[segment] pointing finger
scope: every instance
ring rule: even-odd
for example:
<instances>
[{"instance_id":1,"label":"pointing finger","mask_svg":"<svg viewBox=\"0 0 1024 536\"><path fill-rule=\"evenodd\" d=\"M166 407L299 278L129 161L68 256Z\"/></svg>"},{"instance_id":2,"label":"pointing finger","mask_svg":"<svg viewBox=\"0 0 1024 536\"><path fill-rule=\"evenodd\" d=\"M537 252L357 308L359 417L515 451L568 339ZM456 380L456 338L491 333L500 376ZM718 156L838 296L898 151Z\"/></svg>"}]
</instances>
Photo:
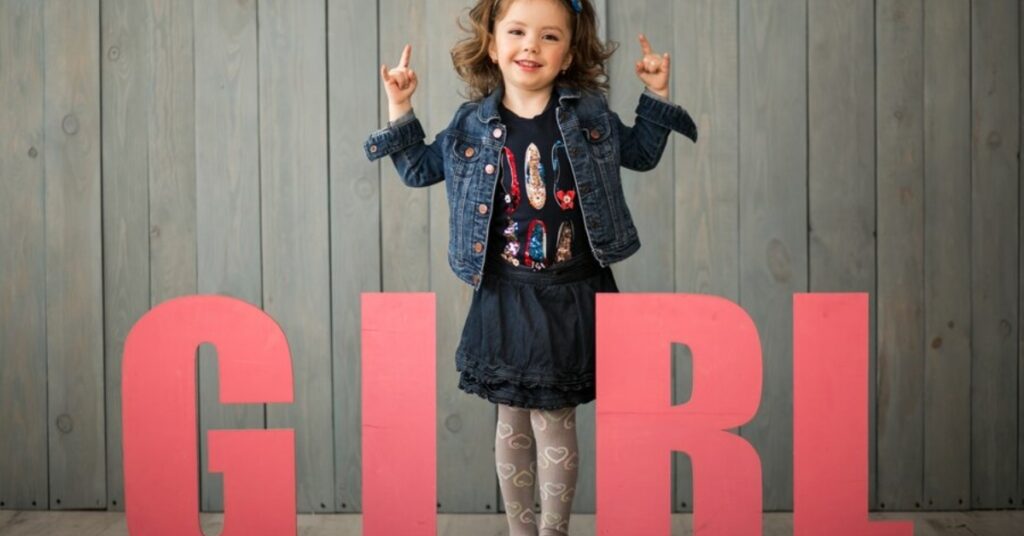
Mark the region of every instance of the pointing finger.
<instances>
[{"instance_id":1,"label":"pointing finger","mask_svg":"<svg viewBox=\"0 0 1024 536\"><path fill-rule=\"evenodd\" d=\"M651 45L644 34L639 34L639 39L642 49L644 56L652 53Z\"/></svg>"},{"instance_id":2,"label":"pointing finger","mask_svg":"<svg viewBox=\"0 0 1024 536\"><path fill-rule=\"evenodd\" d=\"M399 64L400 67L408 67L410 59L411 53L411 45L407 44L404 48L402 54Z\"/></svg>"}]
</instances>

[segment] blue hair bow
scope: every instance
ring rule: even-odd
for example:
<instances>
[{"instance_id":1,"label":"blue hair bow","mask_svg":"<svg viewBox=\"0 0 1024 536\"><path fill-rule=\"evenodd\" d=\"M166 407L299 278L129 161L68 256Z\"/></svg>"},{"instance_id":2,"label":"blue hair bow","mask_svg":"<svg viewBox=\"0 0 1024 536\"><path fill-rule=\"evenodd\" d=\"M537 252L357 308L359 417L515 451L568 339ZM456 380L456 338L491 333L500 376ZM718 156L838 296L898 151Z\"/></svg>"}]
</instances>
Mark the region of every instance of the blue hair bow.
<instances>
[{"instance_id":1,"label":"blue hair bow","mask_svg":"<svg viewBox=\"0 0 1024 536\"><path fill-rule=\"evenodd\" d=\"M581 13L583 8L581 0L570 0L570 3L573 9L576 13Z\"/></svg>"}]
</instances>

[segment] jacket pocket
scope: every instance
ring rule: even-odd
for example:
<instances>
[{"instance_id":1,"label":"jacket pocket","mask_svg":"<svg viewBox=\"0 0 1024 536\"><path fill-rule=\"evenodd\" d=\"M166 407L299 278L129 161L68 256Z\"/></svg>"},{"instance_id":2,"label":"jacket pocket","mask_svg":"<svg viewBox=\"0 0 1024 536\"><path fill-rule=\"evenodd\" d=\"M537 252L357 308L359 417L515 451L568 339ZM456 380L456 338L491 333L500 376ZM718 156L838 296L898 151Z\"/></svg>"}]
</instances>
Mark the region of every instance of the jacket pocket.
<instances>
[{"instance_id":1,"label":"jacket pocket","mask_svg":"<svg viewBox=\"0 0 1024 536\"><path fill-rule=\"evenodd\" d=\"M479 140L474 139L461 133L454 133L450 137L448 150L454 169L457 178L466 178L469 172L479 161L482 149L482 145Z\"/></svg>"},{"instance_id":2,"label":"jacket pocket","mask_svg":"<svg viewBox=\"0 0 1024 536\"><path fill-rule=\"evenodd\" d=\"M611 135L611 127L607 115L602 115L593 118L581 119L580 123L584 138L587 142L588 149L591 155L601 160L608 160L613 158L615 154L615 137Z\"/></svg>"}]
</instances>

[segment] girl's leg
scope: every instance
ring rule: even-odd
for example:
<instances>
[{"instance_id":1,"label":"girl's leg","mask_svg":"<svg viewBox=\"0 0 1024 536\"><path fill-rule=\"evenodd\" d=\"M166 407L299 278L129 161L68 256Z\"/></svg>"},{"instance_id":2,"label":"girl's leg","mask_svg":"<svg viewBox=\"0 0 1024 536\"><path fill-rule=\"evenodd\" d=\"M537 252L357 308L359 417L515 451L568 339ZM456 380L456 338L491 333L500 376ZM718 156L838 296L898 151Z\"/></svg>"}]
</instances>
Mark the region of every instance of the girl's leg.
<instances>
[{"instance_id":1,"label":"girl's leg","mask_svg":"<svg viewBox=\"0 0 1024 536\"><path fill-rule=\"evenodd\" d=\"M534 437L530 421L530 410L502 404L498 404L498 418L495 439L496 468L510 530L510 536L537 536L536 516L532 510L536 470Z\"/></svg>"},{"instance_id":2,"label":"girl's leg","mask_svg":"<svg viewBox=\"0 0 1024 536\"><path fill-rule=\"evenodd\" d=\"M568 534L569 519L578 476L578 449L576 432L575 407L553 410L531 410L531 418L533 431L537 441L537 455L538 477L541 499L540 536L563 536Z\"/></svg>"}]
</instances>

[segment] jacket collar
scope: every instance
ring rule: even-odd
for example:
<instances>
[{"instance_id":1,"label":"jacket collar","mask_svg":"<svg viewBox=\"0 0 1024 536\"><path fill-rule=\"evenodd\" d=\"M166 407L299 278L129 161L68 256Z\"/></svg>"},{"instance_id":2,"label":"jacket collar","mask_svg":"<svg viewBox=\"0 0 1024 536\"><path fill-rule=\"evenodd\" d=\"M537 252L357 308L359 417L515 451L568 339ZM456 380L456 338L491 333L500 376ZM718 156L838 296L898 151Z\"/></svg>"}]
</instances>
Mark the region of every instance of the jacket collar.
<instances>
[{"instance_id":1,"label":"jacket collar","mask_svg":"<svg viewBox=\"0 0 1024 536\"><path fill-rule=\"evenodd\" d=\"M503 85L499 85L494 91L482 99L477 111L477 116L480 122L487 123L493 120L500 119L498 106L503 96ZM556 85L554 92L559 101L559 105L563 105L567 99L580 99L580 90L569 87L564 87Z\"/></svg>"}]
</instances>

